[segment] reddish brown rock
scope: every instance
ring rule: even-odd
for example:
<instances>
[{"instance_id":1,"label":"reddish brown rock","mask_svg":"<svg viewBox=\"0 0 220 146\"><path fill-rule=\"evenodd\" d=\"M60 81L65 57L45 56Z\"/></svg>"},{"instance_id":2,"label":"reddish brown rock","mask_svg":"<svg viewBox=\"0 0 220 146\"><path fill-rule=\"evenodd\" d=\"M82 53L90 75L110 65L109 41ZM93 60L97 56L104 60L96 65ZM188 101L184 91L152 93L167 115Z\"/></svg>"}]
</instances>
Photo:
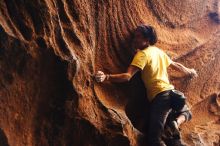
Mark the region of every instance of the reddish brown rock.
<instances>
[{"instance_id":1,"label":"reddish brown rock","mask_svg":"<svg viewBox=\"0 0 220 146\"><path fill-rule=\"evenodd\" d=\"M133 53L131 46L131 34L136 26L143 23L153 25L157 30L159 41L157 45L163 49L174 59L189 67L194 68L198 71L199 75L198 79L190 80L178 75L172 79L172 83L180 90L186 94L193 113L193 120L182 127L182 134L185 142L190 145L201 143L205 145L219 145L219 134L217 130L219 126L219 115L209 111L214 104L219 109L219 96L212 105L212 94L220 92L220 39L220 13L219 8L220 4L218 0L189 0L181 1L175 0L171 1L167 0L114 0L110 1L98 0L76 0L72 1L64 0L37 0L33 1L23 0L1 0L0 5L0 144L14 146L30 146L34 145L45 146L53 145L96 146L108 145L112 146L143 145L143 135L139 132L144 132L147 104L144 87L141 83L138 74L130 83L118 84L111 84L107 83L97 84L94 80L93 75L98 69L110 73L116 73L125 71L131 60ZM212 130L212 136L206 136Z\"/></svg>"}]
</instances>

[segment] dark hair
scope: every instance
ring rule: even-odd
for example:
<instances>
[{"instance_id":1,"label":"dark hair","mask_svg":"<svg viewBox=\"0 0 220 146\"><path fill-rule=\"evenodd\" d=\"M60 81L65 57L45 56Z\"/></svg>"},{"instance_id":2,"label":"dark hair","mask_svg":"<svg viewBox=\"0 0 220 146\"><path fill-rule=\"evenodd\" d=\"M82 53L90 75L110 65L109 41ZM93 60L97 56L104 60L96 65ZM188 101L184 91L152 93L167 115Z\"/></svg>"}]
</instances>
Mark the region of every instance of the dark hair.
<instances>
[{"instance_id":1,"label":"dark hair","mask_svg":"<svg viewBox=\"0 0 220 146\"><path fill-rule=\"evenodd\" d=\"M142 32L143 36L149 41L150 45L154 45L157 41L157 35L155 30L152 26L144 25L140 25L136 28L136 32L138 30Z\"/></svg>"}]
</instances>

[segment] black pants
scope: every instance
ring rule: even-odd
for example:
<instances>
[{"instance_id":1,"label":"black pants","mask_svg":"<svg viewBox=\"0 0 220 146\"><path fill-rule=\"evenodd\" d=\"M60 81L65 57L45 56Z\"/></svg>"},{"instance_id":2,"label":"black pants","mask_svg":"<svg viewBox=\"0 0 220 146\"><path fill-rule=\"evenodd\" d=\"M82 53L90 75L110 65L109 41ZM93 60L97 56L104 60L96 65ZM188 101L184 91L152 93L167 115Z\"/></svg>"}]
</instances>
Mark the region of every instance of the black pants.
<instances>
[{"instance_id":1,"label":"black pants","mask_svg":"<svg viewBox=\"0 0 220 146\"><path fill-rule=\"evenodd\" d=\"M181 114L185 116L187 120L190 120L191 118L191 114L186 105L185 107L179 111L175 112L173 112L171 106L171 102L170 89L169 91L165 91L160 93L155 97L151 103L150 107L149 120L148 137L148 142L149 146L165 146L164 142L162 140L162 135L166 121L168 116L170 117L169 114L173 114L175 113L177 117L178 116L181 115Z\"/></svg>"}]
</instances>

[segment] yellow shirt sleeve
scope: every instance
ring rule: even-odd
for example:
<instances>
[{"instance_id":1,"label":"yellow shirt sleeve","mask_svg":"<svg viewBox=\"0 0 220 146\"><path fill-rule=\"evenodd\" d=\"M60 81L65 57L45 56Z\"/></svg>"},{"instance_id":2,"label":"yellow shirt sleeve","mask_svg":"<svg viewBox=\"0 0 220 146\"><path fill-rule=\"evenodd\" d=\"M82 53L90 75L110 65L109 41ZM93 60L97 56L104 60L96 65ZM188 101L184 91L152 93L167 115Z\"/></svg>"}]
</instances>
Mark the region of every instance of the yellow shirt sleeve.
<instances>
[{"instance_id":1,"label":"yellow shirt sleeve","mask_svg":"<svg viewBox=\"0 0 220 146\"><path fill-rule=\"evenodd\" d=\"M167 68L172 62L172 61L170 57L164 52L164 57L166 64Z\"/></svg>"},{"instance_id":2,"label":"yellow shirt sleeve","mask_svg":"<svg viewBox=\"0 0 220 146\"><path fill-rule=\"evenodd\" d=\"M134 57L131 63L131 65L135 66L141 69L142 70L143 70L145 66L147 61L147 57L145 53L141 51L138 51Z\"/></svg>"}]
</instances>

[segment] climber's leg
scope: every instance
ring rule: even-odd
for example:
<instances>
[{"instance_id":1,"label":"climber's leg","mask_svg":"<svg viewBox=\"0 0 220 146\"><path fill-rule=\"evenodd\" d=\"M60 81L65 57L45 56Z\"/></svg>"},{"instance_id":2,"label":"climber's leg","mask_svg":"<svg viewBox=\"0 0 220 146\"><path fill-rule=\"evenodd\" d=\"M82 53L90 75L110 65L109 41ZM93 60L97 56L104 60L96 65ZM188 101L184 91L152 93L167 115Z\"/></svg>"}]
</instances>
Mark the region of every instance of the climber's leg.
<instances>
[{"instance_id":1,"label":"climber's leg","mask_svg":"<svg viewBox=\"0 0 220 146\"><path fill-rule=\"evenodd\" d=\"M190 121L192 118L192 114L190 110L186 104L185 105L181 110L180 112L179 110L179 116L177 118L178 125L180 125L185 122L187 121ZM186 117L185 118L185 121L183 120L182 116Z\"/></svg>"},{"instance_id":2,"label":"climber's leg","mask_svg":"<svg viewBox=\"0 0 220 146\"><path fill-rule=\"evenodd\" d=\"M167 145L178 146L184 146L183 142L181 141L181 137L179 129L179 126L183 123L187 121L191 120L192 116L192 115L187 105L185 105L181 110L177 112L177 111L172 110L169 115L166 122L165 129L165 130L163 134L163 138L165 141Z\"/></svg>"},{"instance_id":3,"label":"climber's leg","mask_svg":"<svg viewBox=\"0 0 220 146\"><path fill-rule=\"evenodd\" d=\"M171 110L170 105L170 100L169 91L164 91L156 96L154 100L152 102L150 106L150 110L149 125L148 133L147 138L148 136L148 142L149 146L163 146L165 145L161 138L165 123L170 110Z\"/></svg>"}]
</instances>

